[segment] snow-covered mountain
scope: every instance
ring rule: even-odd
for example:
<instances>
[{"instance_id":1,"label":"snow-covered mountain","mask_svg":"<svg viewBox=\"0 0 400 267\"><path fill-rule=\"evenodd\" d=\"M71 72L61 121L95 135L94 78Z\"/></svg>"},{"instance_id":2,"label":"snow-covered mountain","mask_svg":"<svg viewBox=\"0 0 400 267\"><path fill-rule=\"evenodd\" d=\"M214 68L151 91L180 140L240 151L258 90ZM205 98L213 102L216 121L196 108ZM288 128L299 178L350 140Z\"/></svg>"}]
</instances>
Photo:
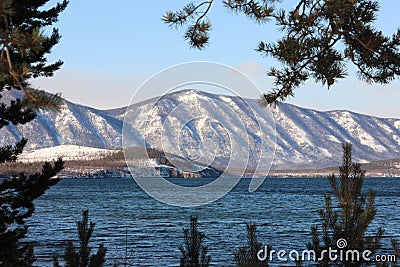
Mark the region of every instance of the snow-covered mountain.
<instances>
[{"instance_id":1,"label":"snow-covered mountain","mask_svg":"<svg viewBox=\"0 0 400 267\"><path fill-rule=\"evenodd\" d=\"M122 135L121 137L122 121L109 115L103 111L88 107L72 103L64 99L59 112L51 111L41 111L34 120L24 125L15 126L11 124L0 129L0 146L7 144L13 143L17 140L20 140L23 136L29 139L26 149L31 150L61 145L75 145L102 148L116 148L121 147ZM10 99L21 98L23 93L14 90L2 92L1 102L7 103Z\"/></svg>"},{"instance_id":2,"label":"snow-covered mountain","mask_svg":"<svg viewBox=\"0 0 400 267\"><path fill-rule=\"evenodd\" d=\"M341 163L341 142L353 142L353 159L363 162L400 157L400 119L381 118L359 114L348 111L335 111L323 112L307 109L284 103L275 108L260 107L258 100L244 99L238 97L219 95L193 90L184 90L168 94L159 99L152 99L135 104L129 108L127 113L122 109L103 111L75 104L65 100L59 113L49 111L41 112L33 122L17 127L11 125L0 130L0 145L9 144L25 135L29 140L27 149L35 149L57 145L68 144L106 148L117 148L122 146L122 127L125 116L129 124L129 137L125 138L129 145L136 146L148 145L155 147L162 147L169 152L174 152L188 158L198 159L203 162L213 156L222 162L232 155L238 159L242 156L256 161L261 154L269 160L275 150L274 168L303 168L333 166ZM275 122L275 125L271 119L271 113ZM168 147L173 144L177 147Z\"/></svg>"}]
</instances>

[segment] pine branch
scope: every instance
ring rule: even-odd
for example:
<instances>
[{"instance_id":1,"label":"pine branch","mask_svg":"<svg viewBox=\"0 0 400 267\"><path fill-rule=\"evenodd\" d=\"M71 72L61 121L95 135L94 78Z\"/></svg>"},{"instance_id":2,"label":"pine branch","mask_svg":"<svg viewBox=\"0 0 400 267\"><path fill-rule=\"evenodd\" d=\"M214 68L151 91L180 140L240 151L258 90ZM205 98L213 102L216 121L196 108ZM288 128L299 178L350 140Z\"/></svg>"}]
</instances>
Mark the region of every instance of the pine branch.
<instances>
[{"instance_id":1,"label":"pine branch","mask_svg":"<svg viewBox=\"0 0 400 267\"><path fill-rule=\"evenodd\" d=\"M28 140L24 138L21 141L17 142L14 146L8 145L4 147L0 147L0 165L1 163L10 162L15 162L20 154L21 154Z\"/></svg>"},{"instance_id":2,"label":"pine branch","mask_svg":"<svg viewBox=\"0 0 400 267\"><path fill-rule=\"evenodd\" d=\"M275 3L280 1L270 0L263 0L259 1L251 0L223 0L224 6L234 13L242 13L250 19L260 23L266 22L270 19L274 19L278 27L283 33L283 37L276 42L268 44L261 42L256 50L263 55L275 58L283 65L279 68L273 66L267 74L275 79L273 91L262 95L263 104L276 105L290 97L294 96L294 91L311 78L329 89L333 85L348 75L347 66L352 63L357 67L359 78L368 82L386 84L400 76L400 29L391 38L383 35L381 31L375 29L373 24L376 19L379 8L378 1L366 0L353 1L343 0L330 1L326 0L298 0L294 8L287 11L283 10L276 10ZM183 12L168 12L163 21L182 27L191 18L192 24L187 27L185 37L191 47L203 49L208 42L211 25L208 20L201 24L196 19L198 15L194 12ZM186 9L192 11L208 2L203 2L199 6L191 5ZM209 10L200 16L205 16ZM204 30L200 30L203 26Z\"/></svg>"},{"instance_id":3,"label":"pine branch","mask_svg":"<svg viewBox=\"0 0 400 267\"><path fill-rule=\"evenodd\" d=\"M201 49L205 48L209 40L209 32L211 29L211 23L206 17L210 10L213 4L213 0L208 1L204 1L197 5L191 3L182 8L182 9L175 12L170 11L165 14L162 18L163 21L171 26L180 27L187 23L190 19L191 22L186 31L184 35L185 40L189 42L190 47ZM197 11L204 6L206 6L205 10L201 11Z\"/></svg>"},{"instance_id":4,"label":"pine branch","mask_svg":"<svg viewBox=\"0 0 400 267\"><path fill-rule=\"evenodd\" d=\"M225 0L223 2L226 7L235 13L244 13L249 19L253 20L258 23L264 23L269 21L272 17L275 8L272 4L277 1L271 0L256 1L252 0L244 1L239 1Z\"/></svg>"}]
</instances>

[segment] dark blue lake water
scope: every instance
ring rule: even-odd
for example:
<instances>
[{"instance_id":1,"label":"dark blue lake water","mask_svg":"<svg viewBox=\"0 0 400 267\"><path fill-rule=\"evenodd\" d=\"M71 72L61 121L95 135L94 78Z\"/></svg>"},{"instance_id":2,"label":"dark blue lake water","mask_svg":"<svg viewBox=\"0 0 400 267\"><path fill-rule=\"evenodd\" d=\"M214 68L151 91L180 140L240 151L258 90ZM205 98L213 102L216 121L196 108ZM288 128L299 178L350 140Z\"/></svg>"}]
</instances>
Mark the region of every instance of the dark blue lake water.
<instances>
[{"instance_id":1,"label":"dark blue lake water","mask_svg":"<svg viewBox=\"0 0 400 267\"><path fill-rule=\"evenodd\" d=\"M239 247L245 245L246 235L245 222L257 223L259 241L272 245L275 250L307 249L304 244L310 240L310 227L319 222L319 215L314 211L324 207L324 194L330 191L327 178L269 178L255 193L248 193L249 179L242 179L232 192L221 199L208 205L195 208L180 208L163 204L150 197L137 186L133 179L122 178L118 179L65 179L61 181L35 202L36 212L29 222L29 232L28 239L34 241L39 266L51 266L52 257L63 253L66 240L77 240L76 221L81 220L82 209L89 209L90 220L96 222L93 238L93 250L97 249L98 242L104 242L107 248L107 267L119 262L127 255L129 266L179 266L180 253L178 247L183 244L183 228L188 227L190 215L197 215L199 219L199 227L206 235L206 244L209 248L213 266L234 266L233 252ZM373 189L378 191L376 202L378 212L370 230L374 232L379 226L385 229L384 249L390 249L390 237L396 237L400 241L400 178L367 178L364 184L364 190ZM191 186L195 183L209 183L207 179L174 179L175 183ZM277 266L285 265L280 262L272 265Z\"/></svg>"}]
</instances>

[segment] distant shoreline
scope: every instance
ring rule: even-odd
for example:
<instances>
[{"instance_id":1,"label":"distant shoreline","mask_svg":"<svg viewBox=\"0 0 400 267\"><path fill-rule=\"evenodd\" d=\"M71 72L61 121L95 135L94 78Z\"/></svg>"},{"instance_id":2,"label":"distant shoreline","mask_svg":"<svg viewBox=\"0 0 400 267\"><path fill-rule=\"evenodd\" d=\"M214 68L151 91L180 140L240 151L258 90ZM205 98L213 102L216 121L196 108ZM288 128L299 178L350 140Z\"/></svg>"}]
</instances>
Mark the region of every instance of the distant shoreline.
<instances>
[{"instance_id":1,"label":"distant shoreline","mask_svg":"<svg viewBox=\"0 0 400 267\"><path fill-rule=\"evenodd\" d=\"M65 168L57 176L64 178L89 177L90 178L115 177L126 177L131 175L126 162L122 155L117 154L93 160L73 160L65 161ZM219 177L218 173L223 173L223 169L221 169L203 166L207 171L192 173L177 169L170 165L157 164L154 160L155 168L151 166L146 168L152 172L147 175L151 177L159 175L163 177L202 178ZM385 160L362 164L361 168L366 171L366 178L381 178L400 177L400 159L393 159L391 160ZM265 171L267 178L313 178L326 177L331 174L337 174L339 171L338 167L331 167L320 169L293 169ZM0 165L0 177L18 176L20 172L31 174L39 171L42 167L43 162L14 162L10 163L4 163ZM134 165L140 176L146 176L145 168L141 163L138 166ZM253 176L253 171L246 171L243 176L244 178ZM237 174L232 173L232 175L243 174L238 171Z\"/></svg>"}]
</instances>

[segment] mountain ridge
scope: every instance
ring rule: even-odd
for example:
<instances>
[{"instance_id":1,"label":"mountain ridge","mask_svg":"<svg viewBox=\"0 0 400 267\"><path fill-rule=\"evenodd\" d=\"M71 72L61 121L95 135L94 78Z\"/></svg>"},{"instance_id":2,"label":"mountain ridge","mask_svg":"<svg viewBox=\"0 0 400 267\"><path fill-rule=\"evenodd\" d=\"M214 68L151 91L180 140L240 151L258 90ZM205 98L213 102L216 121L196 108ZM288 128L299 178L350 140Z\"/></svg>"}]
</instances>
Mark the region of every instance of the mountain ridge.
<instances>
[{"instance_id":1,"label":"mountain ridge","mask_svg":"<svg viewBox=\"0 0 400 267\"><path fill-rule=\"evenodd\" d=\"M132 146L147 146L159 147L163 145L158 139L160 131L164 132L169 143L174 143L177 139L171 134L174 130L173 125L180 125L182 138L178 152L191 157L198 147L208 140L212 140L214 153L223 160L225 152L247 155L253 160L260 159L263 150L266 154L275 151L274 167L287 169L337 166L341 161L341 142L351 142L354 146L354 161L366 162L400 157L400 118L384 118L343 110L321 111L296 106L292 104L282 103L275 108L260 107L258 99L243 99L236 96L220 95L194 90L183 90L133 104L128 110L131 117ZM101 110L63 100L60 112L48 111L40 112L34 121L25 125L17 126L10 125L0 130L0 146L12 143L24 136L30 139L26 148L30 150L66 144L107 148L119 148L123 145L122 131L126 108L122 107L108 110ZM273 139L273 128L268 112L273 115L276 132L276 148ZM169 130L158 128L161 122L169 124ZM229 137L237 138L234 148ZM192 121L186 121L190 117L197 118ZM260 129L266 133L260 135ZM13 92L13 97L19 97Z\"/></svg>"}]
</instances>

